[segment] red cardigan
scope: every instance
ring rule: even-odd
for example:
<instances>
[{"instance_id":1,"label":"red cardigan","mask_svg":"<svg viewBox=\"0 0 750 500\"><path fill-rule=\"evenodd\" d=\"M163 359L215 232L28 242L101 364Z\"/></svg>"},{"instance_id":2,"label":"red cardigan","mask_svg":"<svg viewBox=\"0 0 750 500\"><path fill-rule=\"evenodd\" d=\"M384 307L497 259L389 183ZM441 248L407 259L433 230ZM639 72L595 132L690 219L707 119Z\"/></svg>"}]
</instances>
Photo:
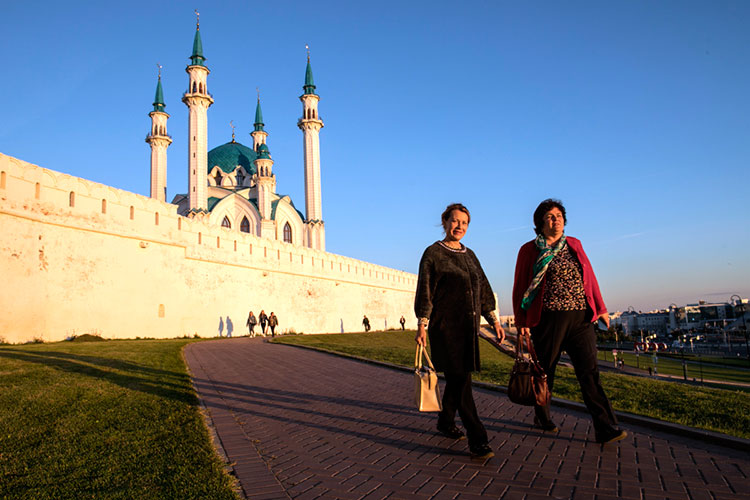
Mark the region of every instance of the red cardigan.
<instances>
[{"instance_id":1,"label":"red cardigan","mask_svg":"<svg viewBox=\"0 0 750 500\"><path fill-rule=\"evenodd\" d=\"M516 266L512 298L516 324L517 328L536 326L540 322L546 276L541 282L535 299L531 304L528 310L522 310L521 305L522 298L532 279L533 267L539 253L534 239L523 245L519 251ZM581 265L584 290L587 304L594 312L592 322L596 321L599 316L607 312L606 306L602 298L598 284L591 265L578 239L571 237L566 238L569 249L577 258Z\"/></svg>"}]
</instances>

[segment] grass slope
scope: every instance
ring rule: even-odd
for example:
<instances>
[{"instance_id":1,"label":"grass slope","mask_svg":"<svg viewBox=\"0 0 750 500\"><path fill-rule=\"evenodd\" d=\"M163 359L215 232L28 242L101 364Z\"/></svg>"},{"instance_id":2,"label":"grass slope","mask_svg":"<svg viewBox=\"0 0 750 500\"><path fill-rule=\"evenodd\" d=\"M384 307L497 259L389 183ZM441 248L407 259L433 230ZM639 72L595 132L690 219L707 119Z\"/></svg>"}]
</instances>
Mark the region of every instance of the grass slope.
<instances>
[{"instance_id":1,"label":"grass slope","mask_svg":"<svg viewBox=\"0 0 750 500\"><path fill-rule=\"evenodd\" d=\"M0 347L0 498L57 499L131 499L136 498L173 499L236 499L231 478L223 471L223 465L214 452L198 409L198 403L180 351L189 340L71 342Z\"/></svg>"},{"instance_id":2,"label":"grass slope","mask_svg":"<svg viewBox=\"0 0 750 500\"><path fill-rule=\"evenodd\" d=\"M602 383L615 409L694 427L720 432L739 437L750 438L750 397L746 392L699 387L610 373L601 373ZM378 332L366 334L345 334L288 336L277 338L277 342L306 345L319 348L412 367L414 360L414 331L399 332ZM485 342L480 342L482 369L475 379L506 386L513 362L511 358L500 353ZM579 386L572 369L558 366L553 395L562 398L582 402Z\"/></svg>"}]
</instances>

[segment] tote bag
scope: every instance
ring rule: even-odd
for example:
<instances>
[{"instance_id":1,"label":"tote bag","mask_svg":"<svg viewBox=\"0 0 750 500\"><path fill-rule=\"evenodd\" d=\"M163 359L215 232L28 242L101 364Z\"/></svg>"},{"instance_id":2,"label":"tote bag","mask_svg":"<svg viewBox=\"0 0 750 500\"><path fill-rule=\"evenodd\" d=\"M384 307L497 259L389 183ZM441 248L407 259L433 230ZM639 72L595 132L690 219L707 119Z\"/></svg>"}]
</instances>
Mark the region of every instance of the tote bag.
<instances>
[{"instance_id":1,"label":"tote bag","mask_svg":"<svg viewBox=\"0 0 750 500\"><path fill-rule=\"evenodd\" d=\"M418 344L415 359L415 402L418 410L422 412L435 412L442 410L440 393L438 386L438 378L433 365L426 351L423 346ZM427 364L423 366L422 357L426 358Z\"/></svg>"}]
</instances>

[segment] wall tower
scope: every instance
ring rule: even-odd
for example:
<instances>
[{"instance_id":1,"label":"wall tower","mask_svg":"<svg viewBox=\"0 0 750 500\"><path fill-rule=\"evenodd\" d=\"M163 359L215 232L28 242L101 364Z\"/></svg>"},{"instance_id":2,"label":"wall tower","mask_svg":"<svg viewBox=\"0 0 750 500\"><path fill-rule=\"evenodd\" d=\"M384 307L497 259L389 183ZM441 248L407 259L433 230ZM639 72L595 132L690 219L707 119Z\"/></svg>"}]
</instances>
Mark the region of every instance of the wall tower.
<instances>
[{"instance_id":1,"label":"wall tower","mask_svg":"<svg viewBox=\"0 0 750 500\"><path fill-rule=\"evenodd\" d=\"M299 97L303 104L303 115L298 121L298 127L303 131L304 165L305 199L306 207L306 243L308 247L325 251L325 234L322 216L319 132L324 125L318 114L318 105L320 98L315 92L315 88L308 49L306 73L303 95Z\"/></svg>"},{"instance_id":2,"label":"wall tower","mask_svg":"<svg viewBox=\"0 0 750 500\"><path fill-rule=\"evenodd\" d=\"M172 143L172 139L167 133L167 120L170 116L165 111L165 107L161 82L161 66L159 66L159 73L153 109L149 114L152 122L151 130L145 140L151 146L151 169L150 196L163 202L166 202L166 195L167 147Z\"/></svg>"},{"instance_id":3,"label":"wall tower","mask_svg":"<svg viewBox=\"0 0 750 500\"><path fill-rule=\"evenodd\" d=\"M189 191L188 196L189 201L188 206L189 210L207 210L207 109L213 104L214 100L207 90L207 77L210 72L204 63L205 59L203 52L198 20L197 24L190 64L186 67L186 71L189 75L189 86L182 99L189 109L188 166Z\"/></svg>"}]
</instances>

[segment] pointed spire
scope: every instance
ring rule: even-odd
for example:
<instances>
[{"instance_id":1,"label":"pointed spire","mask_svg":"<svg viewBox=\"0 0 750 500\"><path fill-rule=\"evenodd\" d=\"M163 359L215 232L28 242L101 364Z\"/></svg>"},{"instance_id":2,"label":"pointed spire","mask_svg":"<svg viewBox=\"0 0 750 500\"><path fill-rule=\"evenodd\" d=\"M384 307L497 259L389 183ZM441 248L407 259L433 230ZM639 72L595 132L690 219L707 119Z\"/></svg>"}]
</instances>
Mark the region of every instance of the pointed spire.
<instances>
[{"instance_id":1,"label":"pointed spire","mask_svg":"<svg viewBox=\"0 0 750 500\"><path fill-rule=\"evenodd\" d=\"M153 106L155 111L165 112L165 105L163 96L163 92L161 82L161 72L162 66L157 63L158 69L158 81Z\"/></svg>"},{"instance_id":2,"label":"pointed spire","mask_svg":"<svg viewBox=\"0 0 750 500\"><path fill-rule=\"evenodd\" d=\"M264 125L261 107L259 95L259 91L256 87L258 94L256 110L255 116L254 131L264 131Z\"/></svg>"},{"instance_id":3,"label":"pointed spire","mask_svg":"<svg viewBox=\"0 0 750 500\"><path fill-rule=\"evenodd\" d=\"M305 95L310 94L315 94L315 90L316 86L314 85L313 76L312 70L310 62L310 58L309 45L306 45L307 53L307 63L305 79L305 83L303 87Z\"/></svg>"},{"instance_id":4,"label":"pointed spire","mask_svg":"<svg viewBox=\"0 0 750 500\"><path fill-rule=\"evenodd\" d=\"M199 14L197 10L195 12L197 17L196 30L193 46L192 55L190 56L191 60L191 65L198 66L204 66L203 61L205 61L203 54L202 42L199 29Z\"/></svg>"},{"instance_id":5,"label":"pointed spire","mask_svg":"<svg viewBox=\"0 0 750 500\"><path fill-rule=\"evenodd\" d=\"M233 120L230 120L230 126L232 129L232 139L231 143L235 143L235 127L233 124Z\"/></svg>"}]
</instances>

